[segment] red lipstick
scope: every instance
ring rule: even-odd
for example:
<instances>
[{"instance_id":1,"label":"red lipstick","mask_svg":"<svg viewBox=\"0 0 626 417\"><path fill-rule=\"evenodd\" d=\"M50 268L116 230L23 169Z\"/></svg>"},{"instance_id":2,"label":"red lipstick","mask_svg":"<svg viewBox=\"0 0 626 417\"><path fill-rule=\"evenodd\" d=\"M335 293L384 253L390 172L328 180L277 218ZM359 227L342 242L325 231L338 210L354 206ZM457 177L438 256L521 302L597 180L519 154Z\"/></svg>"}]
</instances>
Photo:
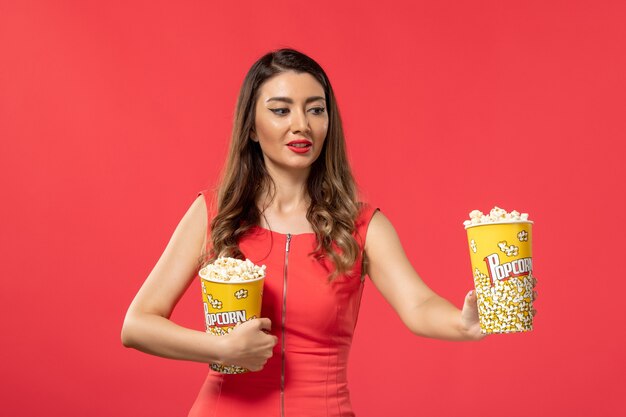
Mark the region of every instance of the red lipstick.
<instances>
[{"instance_id":1,"label":"red lipstick","mask_svg":"<svg viewBox=\"0 0 626 417\"><path fill-rule=\"evenodd\" d=\"M303 154L309 152L309 151L312 147L312 142L308 140L304 139L297 139L299 140L295 140L288 142L287 146L290 150L296 153Z\"/></svg>"}]
</instances>

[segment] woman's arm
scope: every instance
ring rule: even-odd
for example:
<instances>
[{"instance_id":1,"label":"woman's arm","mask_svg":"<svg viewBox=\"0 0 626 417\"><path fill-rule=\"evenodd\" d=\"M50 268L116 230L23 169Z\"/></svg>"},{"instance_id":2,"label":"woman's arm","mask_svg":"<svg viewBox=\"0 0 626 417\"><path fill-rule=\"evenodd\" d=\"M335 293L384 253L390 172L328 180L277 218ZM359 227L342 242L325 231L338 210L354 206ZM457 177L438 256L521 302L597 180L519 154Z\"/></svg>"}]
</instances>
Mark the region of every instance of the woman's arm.
<instances>
[{"instance_id":1,"label":"woman's arm","mask_svg":"<svg viewBox=\"0 0 626 417\"><path fill-rule=\"evenodd\" d=\"M470 292L465 298L465 303L462 311L430 289L421 279L415 271L407 258L393 225L381 212L376 212L370 222L366 236L365 251L368 261L368 274L377 288L398 314L403 322L414 334L426 337L450 340L479 340L485 336L480 333L475 291Z\"/></svg>"},{"instance_id":2,"label":"woman's arm","mask_svg":"<svg viewBox=\"0 0 626 417\"><path fill-rule=\"evenodd\" d=\"M175 306L197 274L198 262L203 247L207 229L207 210L203 196L199 196L193 203L176 228L162 255L133 300L128 310L123 324L121 338L124 346L131 347L150 354L175 359L237 365L253 370L261 369L266 360L271 356L276 337L265 333L271 326L269 319L259 319L251 320L235 328L231 334L223 336L214 336L204 332L185 328L172 322L169 318Z\"/></svg>"}]
</instances>

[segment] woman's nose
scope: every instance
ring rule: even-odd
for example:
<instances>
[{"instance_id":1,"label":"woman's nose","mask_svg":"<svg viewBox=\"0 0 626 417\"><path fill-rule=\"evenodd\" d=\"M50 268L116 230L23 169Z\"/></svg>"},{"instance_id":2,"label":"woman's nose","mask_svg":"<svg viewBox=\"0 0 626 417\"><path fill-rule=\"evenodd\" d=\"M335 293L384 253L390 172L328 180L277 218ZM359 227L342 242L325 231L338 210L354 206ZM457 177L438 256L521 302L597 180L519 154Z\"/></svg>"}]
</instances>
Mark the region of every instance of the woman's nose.
<instances>
[{"instance_id":1,"label":"woman's nose","mask_svg":"<svg viewBox=\"0 0 626 417\"><path fill-rule=\"evenodd\" d=\"M309 129L309 124L307 116L305 112L301 111L293 111L292 114L291 125L291 129L293 133L300 132L307 132Z\"/></svg>"}]
</instances>

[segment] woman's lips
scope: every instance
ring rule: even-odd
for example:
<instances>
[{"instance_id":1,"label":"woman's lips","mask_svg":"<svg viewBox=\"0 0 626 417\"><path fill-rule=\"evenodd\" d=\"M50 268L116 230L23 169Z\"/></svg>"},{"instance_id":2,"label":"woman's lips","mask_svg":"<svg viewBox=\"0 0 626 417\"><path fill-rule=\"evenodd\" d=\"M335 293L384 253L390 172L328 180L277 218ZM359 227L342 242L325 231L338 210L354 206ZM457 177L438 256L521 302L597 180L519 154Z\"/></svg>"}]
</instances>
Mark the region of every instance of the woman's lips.
<instances>
[{"instance_id":1,"label":"woman's lips","mask_svg":"<svg viewBox=\"0 0 626 417\"><path fill-rule=\"evenodd\" d=\"M295 140L288 143L287 146L293 152L301 154L309 152L312 147L312 142L307 140Z\"/></svg>"}]
</instances>

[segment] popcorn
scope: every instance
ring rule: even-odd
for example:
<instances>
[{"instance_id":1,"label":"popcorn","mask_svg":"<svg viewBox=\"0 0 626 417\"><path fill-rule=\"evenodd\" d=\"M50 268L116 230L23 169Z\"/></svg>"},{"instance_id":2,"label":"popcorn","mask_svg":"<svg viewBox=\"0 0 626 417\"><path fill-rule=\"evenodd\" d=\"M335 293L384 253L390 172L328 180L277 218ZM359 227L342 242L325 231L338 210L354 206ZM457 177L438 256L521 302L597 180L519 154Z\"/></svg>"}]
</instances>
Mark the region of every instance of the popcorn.
<instances>
[{"instance_id":1,"label":"popcorn","mask_svg":"<svg viewBox=\"0 0 626 417\"><path fill-rule=\"evenodd\" d=\"M218 310L222 308L222 303L220 300L213 298L212 294L208 294L206 295L207 301L213 308ZM206 294L206 289L205 292Z\"/></svg>"},{"instance_id":2,"label":"popcorn","mask_svg":"<svg viewBox=\"0 0 626 417\"><path fill-rule=\"evenodd\" d=\"M474 274L477 295L481 294L478 298L478 306L481 322L481 332L485 334L490 333L504 333L520 331L526 329L532 329L532 294L535 280L532 274L522 277L515 277L505 281L497 281L493 287L488 275L482 273L476 267Z\"/></svg>"},{"instance_id":3,"label":"popcorn","mask_svg":"<svg viewBox=\"0 0 626 417\"><path fill-rule=\"evenodd\" d=\"M528 241L528 232L524 230L523 230L519 232L517 236L519 241L522 242Z\"/></svg>"},{"instance_id":4,"label":"popcorn","mask_svg":"<svg viewBox=\"0 0 626 417\"><path fill-rule=\"evenodd\" d=\"M266 271L265 265L258 266L248 259L243 261L238 259L227 257L219 257L211 264L205 266L198 271L201 281L202 295L206 328L206 332L216 336L222 336L230 334L239 324L256 318L260 315L263 295L263 288ZM239 374L249 371L243 367L227 364L211 363L210 368L215 371L226 374Z\"/></svg>"},{"instance_id":5,"label":"popcorn","mask_svg":"<svg viewBox=\"0 0 626 417\"><path fill-rule=\"evenodd\" d=\"M212 281L223 282L227 281L232 282L240 282L259 279L265 277L265 265L258 266L248 259L244 261L238 259L227 257L219 257L215 262L204 267L199 272L199 276L204 279Z\"/></svg>"},{"instance_id":6,"label":"popcorn","mask_svg":"<svg viewBox=\"0 0 626 417\"><path fill-rule=\"evenodd\" d=\"M485 334L529 331L533 329L532 305L533 297L533 288L536 282L532 274L532 221L528 221L528 214L515 211L508 212L500 207L494 207L487 215L476 209L469 213L470 219L464 222L467 235L477 297L481 333Z\"/></svg>"},{"instance_id":7,"label":"popcorn","mask_svg":"<svg viewBox=\"0 0 626 417\"><path fill-rule=\"evenodd\" d=\"M498 245L499 249L503 252L509 257L516 256L518 255L519 249L518 247L513 245L507 246L507 242L506 241L502 241L498 243Z\"/></svg>"},{"instance_id":8,"label":"popcorn","mask_svg":"<svg viewBox=\"0 0 626 417\"><path fill-rule=\"evenodd\" d=\"M528 221L528 213L519 213L518 211L514 210L509 213L505 210L496 206L492 209L488 215L484 214L478 210L474 210L469 213L470 219L465 221L463 223L466 228L474 225L490 223L513 222L521 222Z\"/></svg>"}]
</instances>

